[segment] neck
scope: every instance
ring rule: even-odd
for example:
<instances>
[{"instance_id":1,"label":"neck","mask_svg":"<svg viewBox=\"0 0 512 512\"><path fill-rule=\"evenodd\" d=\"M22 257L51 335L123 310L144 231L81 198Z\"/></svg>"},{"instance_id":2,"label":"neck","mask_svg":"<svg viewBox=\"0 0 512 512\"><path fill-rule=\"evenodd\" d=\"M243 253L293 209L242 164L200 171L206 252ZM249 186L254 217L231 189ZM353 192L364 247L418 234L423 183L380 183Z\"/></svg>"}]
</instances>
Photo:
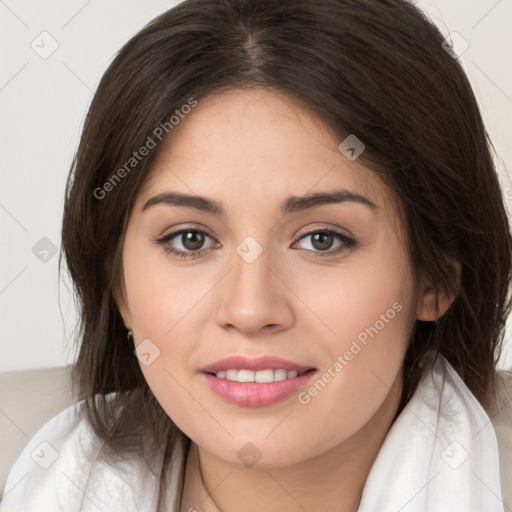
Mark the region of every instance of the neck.
<instances>
[{"instance_id":1,"label":"neck","mask_svg":"<svg viewBox=\"0 0 512 512\"><path fill-rule=\"evenodd\" d=\"M246 512L277 511L303 512L307 510L322 510L326 512L353 512L357 511L365 483L372 465L393 422L398 409L401 386L401 379L397 378L385 401L370 421L350 438L326 452L288 467L268 468L249 468L231 465L207 452L192 442L187 460L181 509L182 512L233 512L242 510Z\"/></svg>"}]
</instances>

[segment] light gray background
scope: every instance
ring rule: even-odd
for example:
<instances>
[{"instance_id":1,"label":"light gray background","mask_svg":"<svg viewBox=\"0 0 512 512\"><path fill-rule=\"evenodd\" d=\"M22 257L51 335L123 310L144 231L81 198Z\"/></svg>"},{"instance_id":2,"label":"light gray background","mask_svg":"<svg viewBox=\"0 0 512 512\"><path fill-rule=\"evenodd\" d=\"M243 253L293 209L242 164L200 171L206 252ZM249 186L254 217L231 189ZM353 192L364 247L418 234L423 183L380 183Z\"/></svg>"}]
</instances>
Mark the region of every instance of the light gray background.
<instances>
[{"instance_id":1,"label":"light gray background","mask_svg":"<svg viewBox=\"0 0 512 512\"><path fill-rule=\"evenodd\" d=\"M114 55L129 38L155 16L179 2L172 1L136 0L49 0L42 2L31 0L0 0L0 108L0 143L2 168L0 194L0 223L2 234L0 257L0 310L1 314L0 371L63 366L73 361L73 330L77 317L66 279L58 285L58 257L43 251L60 246L60 230L65 182L87 108L102 74ZM460 57L476 93L485 122L498 155L497 163L509 210L512 211L512 183L506 170L512 163L511 121L512 109L512 73L510 62L512 51L512 0L423 0L416 4L427 12L445 35L456 31L469 43L469 47ZM40 34L46 30L58 44L57 50L45 60L30 45L38 46L41 52L50 48L51 38ZM500 367L512 367L510 327L507 334L507 346Z\"/></svg>"}]
</instances>

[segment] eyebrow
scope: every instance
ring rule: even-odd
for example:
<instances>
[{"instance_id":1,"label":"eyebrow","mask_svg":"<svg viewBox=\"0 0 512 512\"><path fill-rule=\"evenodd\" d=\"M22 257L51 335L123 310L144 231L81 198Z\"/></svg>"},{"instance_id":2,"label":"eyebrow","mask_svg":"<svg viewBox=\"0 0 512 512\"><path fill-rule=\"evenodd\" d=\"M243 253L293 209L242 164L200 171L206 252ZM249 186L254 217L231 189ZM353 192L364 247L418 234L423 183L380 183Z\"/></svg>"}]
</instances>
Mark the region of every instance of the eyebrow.
<instances>
[{"instance_id":1,"label":"eyebrow","mask_svg":"<svg viewBox=\"0 0 512 512\"><path fill-rule=\"evenodd\" d=\"M345 189L338 189L333 191L308 194L301 196L290 196L281 203L279 208L282 215L294 213L310 209L327 204L335 204L349 202L361 204L369 208L377 215L379 207L364 196ZM209 213L219 217L225 217L226 211L222 203L207 197L174 192L166 192L157 195L149 199L143 206L142 212L153 206L159 204L167 204L177 206L191 208L203 212Z\"/></svg>"}]
</instances>

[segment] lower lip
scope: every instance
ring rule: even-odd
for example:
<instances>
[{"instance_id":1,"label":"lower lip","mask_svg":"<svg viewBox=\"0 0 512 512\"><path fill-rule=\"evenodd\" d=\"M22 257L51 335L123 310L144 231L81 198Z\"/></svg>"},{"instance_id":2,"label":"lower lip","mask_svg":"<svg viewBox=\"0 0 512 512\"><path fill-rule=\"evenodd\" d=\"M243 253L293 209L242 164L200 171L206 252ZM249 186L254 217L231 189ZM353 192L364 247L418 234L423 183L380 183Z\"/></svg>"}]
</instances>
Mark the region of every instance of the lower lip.
<instances>
[{"instance_id":1,"label":"lower lip","mask_svg":"<svg viewBox=\"0 0 512 512\"><path fill-rule=\"evenodd\" d=\"M270 405L283 400L306 385L316 372L316 370L310 370L304 374L290 379L268 383L241 383L225 379L217 378L215 375L203 373L203 376L212 391L228 402L241 406L258 407Z\"/></svg>"}]
</instances>

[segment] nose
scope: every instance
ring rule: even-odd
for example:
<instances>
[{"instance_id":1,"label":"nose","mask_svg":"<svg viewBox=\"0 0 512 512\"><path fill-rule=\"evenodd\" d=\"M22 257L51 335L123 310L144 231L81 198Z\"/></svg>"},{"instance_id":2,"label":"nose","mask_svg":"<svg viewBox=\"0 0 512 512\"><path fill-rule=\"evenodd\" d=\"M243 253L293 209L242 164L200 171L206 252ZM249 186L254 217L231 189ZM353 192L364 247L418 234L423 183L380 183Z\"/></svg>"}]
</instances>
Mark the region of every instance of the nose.
<instances>
[{"instance_id":1,"label":"nose","mask_svg":"<svg viewBox=\"0 0 512 512\"><path fill-rule=\"evenodd\" d=\"M270 250L265 249L251 262L250 251L248 256L242 252L234 252L231 259L232 265L231 270L225 278L223 284L218 290L218 307L216 313L218 324L225 329L237 330L246 336L255 336L270 332L277 332L289 328L294 319L292 304L293 294L279 268L278 264L271 257ZM255 250L254 245L250 250Z\"/></svg>"}]
</instances>

